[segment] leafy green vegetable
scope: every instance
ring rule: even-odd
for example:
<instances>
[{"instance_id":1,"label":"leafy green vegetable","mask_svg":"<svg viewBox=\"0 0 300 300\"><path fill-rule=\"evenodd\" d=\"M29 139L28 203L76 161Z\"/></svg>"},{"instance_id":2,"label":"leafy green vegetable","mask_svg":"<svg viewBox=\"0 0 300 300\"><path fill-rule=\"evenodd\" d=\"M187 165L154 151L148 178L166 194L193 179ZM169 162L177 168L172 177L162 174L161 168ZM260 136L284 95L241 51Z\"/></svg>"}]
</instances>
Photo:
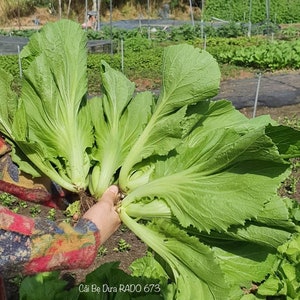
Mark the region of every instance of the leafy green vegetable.
<instances>
[{"instance_id":1,"label":"leafy green vegetable","mask_svg":"<svg viewBox=\"0 0 300 300\"><path fill-rule=\"evenodd\" d=\"M288 158L299 155L299 132L285 127L279 126L267 116L249 120L236 110L226 101L213 102L208 100L217 90L218 67L207 53L195 51L192 47L179 45L168 48L165 52L163 68L164 76L163 86L158 100L150 101L147 97L136 114L144 109L148 112L150 104L152 116L147 118L148 124L139 126L144 129L136 139L130 141L129 151L115 176L126 196L122 203L120 216L123 222L151 248L158 254L158 262L164 261L163 266L167 263L167 274L177 284L165 298L188 299L196 298L195 291L204 299L222 299L236 295L243 296L243 288L249 289L253 281L261 283L277 264L277 247L286 242L299 228L290 218L290 214L285 203L277 194L277 189L290 172ZM206 72L208 67L214 77L205 84L200 81ZM120 128L125 131L132 126L136 128L137 119L130 119L129 125ZM207 272L206 265L213 266L214 274ZM122 74L115 71L115 77L123 78ZM183 60L184 52L189 60ZM198 259L200 264L195 263L194 258ZM139 223L140 218L147 222ZM131 101L123 111L131 105Z\"/></svg>"},{"instance_id":2,"label":"leafy green vegetable","mask_svg":"<svg viewBox=\"0 0 300 300\"><path fill-rule=\"evenodd\" d=\"M22 151L36 168L64 187L72 191L87 189L94 197L99 197L110 184L117 183L124 195L120 210L120 216L125 225L147 244L155 254L133 264L135 283L144 274L148 279L161 282L161 292L165 299L255 299L256 295L243 295L256 287L254 292L258 297L278 294L293 297L299 292L298 260L299 204L280 197L277 190L291 171L289 158L300 156L300 131L279 125L268 116L263 116L249 120L234 108L229 101L214 101L210 100L219 90L220 73L217 63L210 54L188 45L176 45L165 49L163 59L163 82L158 98L149 92L135 94L134 85L120 72L113 69L105 62L101 62L102 94L98 97L86 100L86 63L85 34L78 25L68 21L47 25L42 32L33 37L29 45L22 53L30 66L24 76L22 94L19 100L9 91L10 80L1 79L0 86L2 92L9 101L0 110L0 129L16 146L15 161L19 162L20 167L32 173L30 168L21 159L18 149ZM114 278L107 278L111 284L115 284Z\"/></svg>"},{"instance_id":3,"label":"leafy green vegetable","mask_svg":"<svg viewBox=\"0 0 300 300\"><path fill-rule=\"evenodd\" d=\"M0 131L7 136L9 137L13 136L11 131L14 115L16 113L17 107L17 97L13 92L11 89L11 84L13 79L11 75L6 73L4 70L0 69L0 86L1 96L2 98L8 100L6 101L1 101L0 112Z\"/></svg>"},{"instance_id":4,"label":"leafy green vegetable","mask_svg":"<svg viewBox=\"0 0 300 300\"><path fill-rule=\"evenodd\" d=\"M121 165L132 145L141 133L147 122L151 113L152 94L148 92L136 95L132 100L134 89L134 85L125 76L120 73L116 73L108 64L102 61L102 70L103 68L102 78L104 93L103 98L94 98L89 101L90 114L94 126L96 143L93 149L92 157L96 162L94 166L89 187L93 195L100 196L113 181L114 175ZM143 110L139 111L142 102L143 104ZM118 89L113 88L118 85Z\"/></svg>"},{"instance_id":5,"label":"leafy green vegetable","mask_svg":"<svg viewBox=\"0 0 300 300\"><path fill-rule=\"evenodd\" d=\"M52 299L78 299L78 290L74 289L66 291L67 282L59 279L59 272L44 272L46 273L41 273L34 276L26 277L22 282L20 287L19 298L21 300L29 300Z\"/></svg>"},{"instance_id":6,"label":"leafy green vegetable","mask_svg":"<svg viewBox=\"0 0 300 300\"><path fill-rule=\"evenodd\" d=\"M3 133L13 140L32 163L43 173L65 188L74 191L85 190L87 186L88 174L90 166L90 159L87 152L92 145L93 141L91 121L87 118L84 106L86 102L85 97L87 85L86 70L86 39L82 33L80 27L69 21L61 21L63 22L46 25L43 30L32 37L29 43L22 52L22 57L30 62L28 69L24 72L24 77L21 96L18 102L12 102L15 98L7 94L8 103L14 108L18 106L12 122L2 122L2 126L6 129ZM24 164L19 159L20 168L26 172L30 172ZM1 110L1 122L4 115ZM73 43L76 36L77 43ZM3 82L4 77L0 76Z\"/></svg>"},{"instance_id":7,"label":"leafy green vegetable","mask_svg":"<svg viewBox=\"0 0 300 300\"><path fill-rule=\"evenodd\" d=\"M169 47L165 52L164 67L164 83L158 100L151 101L148 94L139 94L144 104L136 104L139 112L147 112L147 124L136 125L137 119L129 118L127 126L118 126L118 129L129 133L131 127L143 129L137 138L130 140L129 144L121 142L119 146L126 145L129 151L118 165L120 166L119 183L126 196L122 203L120 216L123 222L157 253L160 261L165 261L169 267L167 275L175 280L176 286L165 298L188 299L198 297L192 292L196 290L199 296L200 285L203 299L223 299L226 294L231 296L238 294L241 298L243 293L241 287L250 287L252 281L261 282L277 263L276 248L286 242L298 228L290 219L290 215L285 203L277 194L277 189L289 173L289 164L287 158L299 155L299 132L288 128L279 126L267 116L249 120L234 109L230 103L225 101L213 102L206 100L217 91L214 80L210 81L210 92L206 93L205 85L199 84L197 90L193 85L200 81L199 75L207 66L215 77L218 73L217 67L207 54L198 52L188 46ZM188 63L182 63L183 52L188 53L194 66L201 65L197 71ZM116 72L113 78L118 77L120 82L125 79L122 74L106 67L103 72ZM103 116L108 115L104 103L111 97L103 95ZM205 264L213 266L214 276L206 271ZM137 98L132 98L123 109L123 114ZM118 80L114 79L110 83L110 92L117 89L111 87ZM205 253L205 244L213 248ZM190 263L194 256L198 258L199 265L194 261ZM138 223L139 219L148 220L148 223ZM94 121L95 127L102 126ZM153 115L148 117L149 110ZM118 179L117 171L114 180ZM202 253L194 252L195 248ZM218 286L214 285L217 280Z\"/></svg>"},{"instance_id":8,"label":"leafy green vegetable","mask_svg":"<svg viewBox=\"0 0 300 300\"><path fill-rule=\"evenodd\" d=\"M124 223L142 239L160 256L168 263L172 270L173 274L168 275L174 278L176 285L176 291L172 298L177 299L194 299L198 297L201 299L221 299L227 292L227 288L220 268L214 258L213 253L210 248L202 244L195 237L189 237L186 233L175 226L171 223L166 222L162 220L157 220L147 226L142 225L137 223L129 217L125 212L121 212L121 217Z\"/></svg>"},{"instance_id":9,"label":"leafy green vegetable","mask_svg":"<svg viewBox=\"0 0 300 300\"><path fill-rule=\"evenodd\" d=\"M299 272L300 264L300 238L299 234L295 234L293 238L282 245L278 249L276 257L276 264L274 264L274 268L270 270L270 275L258 288L256 295L256 298L253 294L253 299L263 299L266 297L271 297L290 300L295 299L299 299L300 295L300 276Z\"/></svg>"},{"instance_id":10,"label":"leafy green vegetable","mask_svg":"<svg viewBox=\"0 0 300 300\"><path fill-rule=\"evenodd\" d=\"M299 40L293 41L265 41L262 43L258 43L255 45L248 45L245 48L246 41L241 45L219 45L210 47L211 51L215 54L217 60L222 63L251 67L262 70L277 70L285 68L299 69L300 65L299 54L300 53Z\"/></svg>"},{"instance_id":11,"label":"leafy green vegetable","mask_svg":"<svg viewBox=\"0 0 300 300\"><path fill-rule=\"evenodd\" d=\"M132 169L135 164L152 155L166 155L180 142L185 132L187 124L183 122L185 117L187 106L207 99L213 96L217 93L219 87L220 73L216 62L208 53L202 52L187 45L181 45L180 47L174 46L167 48L164 54L163 65L163 86L157 102L153 110L153 113L146 127L133 146L122 165L119 178L121 187L125 190L128 190L129 176L133 173ZM203 78L209 73L210 78L204 81Z\"/></svg>"}]
</instances>

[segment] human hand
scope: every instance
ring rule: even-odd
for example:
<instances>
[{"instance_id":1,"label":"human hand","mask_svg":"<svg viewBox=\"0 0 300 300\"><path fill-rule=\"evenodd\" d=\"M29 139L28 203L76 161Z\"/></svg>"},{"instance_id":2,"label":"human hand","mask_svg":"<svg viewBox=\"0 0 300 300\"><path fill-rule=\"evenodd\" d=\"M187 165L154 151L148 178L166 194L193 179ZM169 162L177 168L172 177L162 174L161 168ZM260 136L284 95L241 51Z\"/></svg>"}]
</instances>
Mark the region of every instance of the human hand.
<instances>
[{"instance_id":1,"label":"human hand","mask_svg":"<svg viewBox=\"0 0 300 300\"><path fill-rule=\"evenodd\" d=\"M101 239L102 244L117 230L121 223L119 216L116 210L116 206L120 200L119 191L118 187L116 185L112 185L105 191L100 200L87 211L82 217L92 221L97 227L100 231Z\"/></svg>"}]
</instances>

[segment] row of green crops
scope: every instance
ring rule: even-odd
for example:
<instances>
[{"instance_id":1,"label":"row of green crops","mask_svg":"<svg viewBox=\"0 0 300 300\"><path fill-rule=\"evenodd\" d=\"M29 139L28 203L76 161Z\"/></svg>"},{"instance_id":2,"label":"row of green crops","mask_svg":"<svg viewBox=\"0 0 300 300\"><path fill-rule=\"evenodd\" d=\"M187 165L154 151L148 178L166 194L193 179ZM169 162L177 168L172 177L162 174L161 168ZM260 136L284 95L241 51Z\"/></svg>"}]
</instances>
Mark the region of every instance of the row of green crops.
<instances>
[{"instance_id":1,"label":"row of green crops","mask_svg":"<svg viewBox=\"0 0 300 300\"><path fill-rule=\"evenodd\" d=\"M276 21L279 23L283 23L300 22L299 0L271 0L267 1L255 0L250 1L232 0L225 1L221 0L205 0L205 13L206 19L210 19L211 17L215 17L227 20L242 21L246 19L247 21L250 17L253 23L260 22L266 19L267 12L266 11L266 4L269 4L269 16L272 21ZM250 3L251 5L251 17L250 14Z\"/></svg>"},{"instance_id":2,"label":"row of green crops","mask_svg":"<svg viewBox=\"0 0 300 300\"><path fill-rule=\"evenodd\" d=\"M286 68L295 69L300 69L300 40L286 41L271 41L264 38L255 37L249 38L241 37L243 38L211 38L206 40L206 50L216 58L219 63L250 67L262 70L278 70ZM161 66L161 60L164 46L159 43L149 41L148 39L135 37L125 40L124 45L124 59L123 66L125 74L131 77L137 77L156 78L160 74ZM99 79L100 63L101 59L105 60L115 69L121 70L122 64L121 53L119 51L113 55L107 54L91 54L88 56L87 67L90 91L93 93L98 92L100 83ZM20 73L18 58L15 54L6 56L0 56L0 67L4 69L15 77L18 77ZM201 39L195 39L190 43L200 48L204 48L204 41ZM22 61L22 67L24 70L28 67L26 61Z\"/></svg>"},{"instance_id":3,"label":"row of green crops","mask_svg":"<svg viewBox=\"0 0 300 300\"><path fill-rule=\"evenodd\" d=\"M228 46L217 48L208 48L208 51L215 55L216 59L221 63L227 63L235 65L250 67L265 70L278 70L286 68L293 69L300 69L300 40L296 41L290 42L283 41L277 42L268 42L257 46L241 47L234 47Z\"/></svg>"},{"instance_id":4,"label":"row of green crops","mask_svg":"<svg viewBox=\"0 0 300 300\"><path fill-rule=\"evenodd\" d=\"M240 23L231 22L216 26L212 23L205 23L203 27L200 22L193 25L189 23L184 24L180 26L175 26L165 29L157 28L153 31L150 32L150 36L152 40L163 42L166 41L170 41L174 42L191 40L205 36L210 38L213 37L226 38L247 36L249 29L249 23ZM100 31L88 30L87 33L87 38L90 40L100 40L107 39L118 40L122 39L124 40L141 37L145 38L149 37L149 30L147 26L130 30L122 29L113 27L112 29L104 25ZM278 25L272 23L264 24L253 24L251 27L251 35L256 36L274 33L277 39L294 39L299 37L300 29L296 26L290 26L286 29L281 30ZM14 36L29 37L38 30L31 29L29 30L13 30L9 32L5 30L0 30L0 35L9 35Z\"/></svg>"}]
</instances>

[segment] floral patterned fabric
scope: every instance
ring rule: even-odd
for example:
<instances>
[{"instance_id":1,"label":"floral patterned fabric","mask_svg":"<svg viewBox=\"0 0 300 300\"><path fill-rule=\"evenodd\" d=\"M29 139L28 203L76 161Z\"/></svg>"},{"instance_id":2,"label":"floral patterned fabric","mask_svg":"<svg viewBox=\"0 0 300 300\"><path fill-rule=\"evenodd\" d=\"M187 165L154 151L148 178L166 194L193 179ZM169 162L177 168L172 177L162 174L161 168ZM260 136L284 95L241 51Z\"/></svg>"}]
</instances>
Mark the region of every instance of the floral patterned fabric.
<instances>
[{"instance_id":1,"label":"floral patterned fabric","mask_svg":"<svg viewBox=\"0 0 300 300\"><path fill-rule=\"evenodd\" d=\"M0 275L7 277L13 276L19 273L28 274L63 269L87 268L95 259L100 242L100 234L95 224L87 219L80 219L74 228L69 223L61 223L58 225L51 221L46 219L34 219L17 214L4 207L0 206Z\"/></svg>"}]
</instances>

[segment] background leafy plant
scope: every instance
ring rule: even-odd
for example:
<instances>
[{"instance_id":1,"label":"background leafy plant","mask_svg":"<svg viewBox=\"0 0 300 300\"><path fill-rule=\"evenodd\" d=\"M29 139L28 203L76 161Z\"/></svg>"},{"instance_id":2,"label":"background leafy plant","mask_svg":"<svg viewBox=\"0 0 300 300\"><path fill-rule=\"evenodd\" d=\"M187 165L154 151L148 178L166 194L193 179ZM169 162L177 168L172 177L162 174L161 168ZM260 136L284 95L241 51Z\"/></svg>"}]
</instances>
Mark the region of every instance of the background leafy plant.
<instances>
[{"instance_id":1,"label":"background leafy plant","mask_svg":"<svg viewBox=\"0 0 300 300\"><path fill-rule=\"evenodd\" d=\"M228 64L264 70L278 70L287 68L294 69L300 69L299 40L295 39L280 40L272 42L267 39L262 37L255 36L251 38L244 37L232 38L220 38L214 37L206 39L206 49L217 59L220 64ZM150 41L146 38L140 36L124 39L124 73L131 78L143 77L148 78L157 79L160 73L162 53L165 46L175 44L175 42L161 41ZM89 90L91 94L99 93L101 82L99 74L100 70L100 63L102 59L106 61L115 69L121 70L121 62L120 43L114 55L104 53L88 55L87 66ZM20 73L17 55L8 55L6 56L0 56L0 67L12 74L14 78L13 83L17 91L19 89L20 77ZM204 42L200 37L187 41L200 48L203 48ZM26 61L22 61L22 66L23 70L27 70L28 64ZM179 37L182 33L178 27L178 37L178 41L182 41ZM295 37L298 35L294 34L291 36Z\"/></svg>"},{"instance_id":2,"label":"background leafy plant","mask_svg":"<svg viewBox=\"0 0 300 300\"><path fill-rule=\"evenodd\" d=\"M244 21L248 22L249 18L249 1L232 0L228 1L216 0L206 0L205 16L208 21L212 17L217 17L229 21ZM270 0L270 20L277 23L282 23L299 22L300 18L300 13L298 7L300 2L296 0L292 1L286 0ZM262 21L266 20L266 10L265 1L253 0L252 3L252 10L251 19L252 23L258 23Z\"/></svg>"}]
</instances>

